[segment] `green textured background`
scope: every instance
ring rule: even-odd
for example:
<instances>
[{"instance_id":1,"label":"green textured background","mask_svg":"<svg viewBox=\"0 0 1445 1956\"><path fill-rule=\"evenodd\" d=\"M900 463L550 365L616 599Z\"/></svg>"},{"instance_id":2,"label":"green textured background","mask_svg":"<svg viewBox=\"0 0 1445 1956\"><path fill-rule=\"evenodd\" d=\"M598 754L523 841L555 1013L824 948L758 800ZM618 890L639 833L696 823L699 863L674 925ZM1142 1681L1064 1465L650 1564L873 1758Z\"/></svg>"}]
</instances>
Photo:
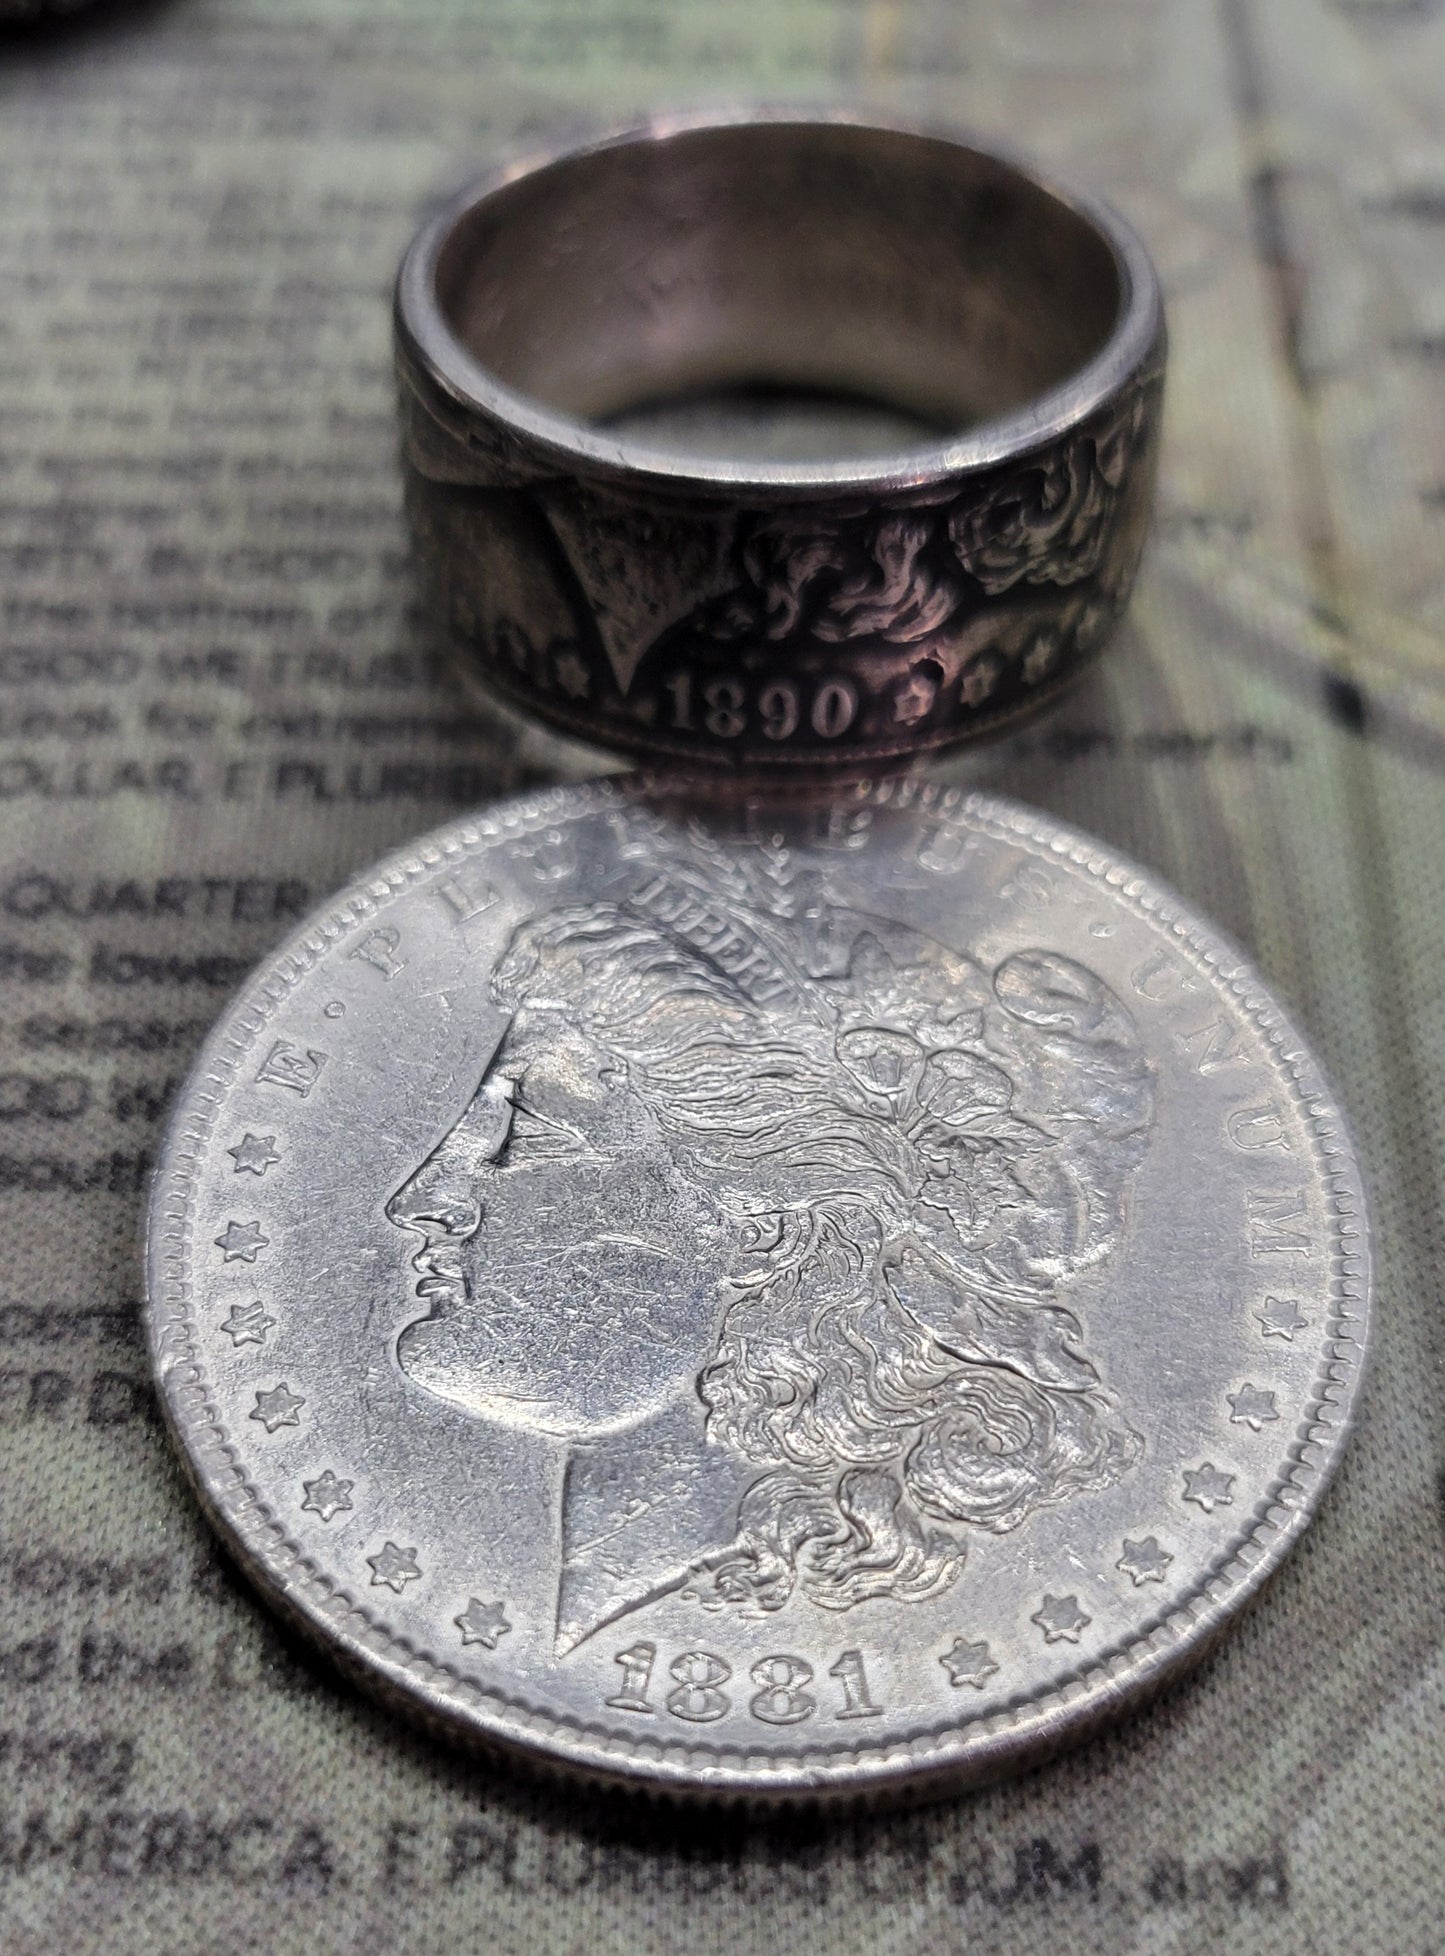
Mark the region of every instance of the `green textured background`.
<instances>
[{"instance_id":1,"label":"green textured background","mask_svg":"<svg viewBox=\"0 0 1445 1956\"><path fill-rule=\"evenodd\" d=\"M1442 1947L1441 1145L1445 1145L1445 794L1445 7L1419 0L169 0L0 39L0 985L0 1948L3 1952L534 1951L1433 1951ZM1169 288L1174 350L1159 528L1128 629L1067 707L1000 746L929 770L1029 798L1139 856L1242 940L1311 1032L1352 1113L1375 1194L1380 1254L1378 1354L1353 1452L1308 1541L1214 1658L1163 1702L1045 1772L921 1814L844 1822L688 1820L569 1790L539 1792L414 1737L289 1644L216 1554L153 1413L138 1325L138 1191L161 1103L231 986L308 902L388 847L476 799L604 764L457 693L414 610L397 502L386 297L393 264L423 209L498 142L648 105L753 94L851 99L946 115L1026 148L1116 200L1151 240Z\"/></svg>"}]
</instances>

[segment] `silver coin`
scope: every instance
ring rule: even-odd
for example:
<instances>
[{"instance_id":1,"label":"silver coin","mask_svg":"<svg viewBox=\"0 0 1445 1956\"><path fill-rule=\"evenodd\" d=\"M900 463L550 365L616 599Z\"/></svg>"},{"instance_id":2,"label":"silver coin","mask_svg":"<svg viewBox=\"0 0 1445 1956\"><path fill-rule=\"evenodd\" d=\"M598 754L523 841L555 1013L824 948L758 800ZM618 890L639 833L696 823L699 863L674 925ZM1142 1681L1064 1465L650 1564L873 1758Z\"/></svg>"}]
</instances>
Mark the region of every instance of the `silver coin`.
<instances>
[{"instance_id":1,"label":"silver coin","mask_svg":"<svg viewBox=\"0 0 1445 1956\"><path fill-rule=\"evenodd\" d=\"M1344 1444L1367 1340L1367 1240L1359 1171L1339 1113L1302 1041L1242 957L1145 874L1089 838L1005 801L895 782L850 789L825 806L689 809L662 789L609 781L500 806L444 828L370 873L301 928L214 1031L179 1103L152 1195L149 1326L163 1401L205 1506L254 1580L370 1688L453 1734L626 1783L756 1799L934 1793L1037 1758L1137 1700L1199 1653L1300 1537Z\"/></svg>"}]
</instances>

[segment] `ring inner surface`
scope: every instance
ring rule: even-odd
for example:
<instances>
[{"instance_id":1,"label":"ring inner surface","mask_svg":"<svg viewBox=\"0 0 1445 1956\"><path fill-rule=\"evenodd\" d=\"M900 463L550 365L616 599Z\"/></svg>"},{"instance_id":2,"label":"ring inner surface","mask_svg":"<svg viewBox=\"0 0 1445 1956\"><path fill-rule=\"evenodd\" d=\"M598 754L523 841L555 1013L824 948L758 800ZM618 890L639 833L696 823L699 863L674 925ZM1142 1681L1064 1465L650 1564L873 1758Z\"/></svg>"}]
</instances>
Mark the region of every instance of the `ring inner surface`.
<instances>
[{"instance_id":1,"label":"ring inner surface","mask_svg":"<svg viewBox=\"0 0 1445 1956\"><path fill-rule=\"evenodd\" d=\"M770 391L884 403L936 438L1012 412L1073 375L1105 347L1124 303L1121 272L1109 242L1092 222L1008 164L946 140L852 126L784 123L711 128L624 143L561 159L501 188L464 213L438 255L437 295L446 323L472 356L507 385L578 421L619 420L668 400Z\"/></svg>"}]
</instances>

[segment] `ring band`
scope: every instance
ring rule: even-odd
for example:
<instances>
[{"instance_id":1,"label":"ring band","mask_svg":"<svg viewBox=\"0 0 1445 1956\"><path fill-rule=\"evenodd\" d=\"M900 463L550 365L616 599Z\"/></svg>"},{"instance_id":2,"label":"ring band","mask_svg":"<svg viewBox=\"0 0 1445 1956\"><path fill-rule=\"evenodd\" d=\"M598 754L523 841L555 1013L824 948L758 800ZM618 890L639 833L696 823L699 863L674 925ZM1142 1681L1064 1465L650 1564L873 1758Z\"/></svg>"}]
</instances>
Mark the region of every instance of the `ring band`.
<instances>
[{"instance_id":1,"label":"ring band","mask_svg":"<svg viewBox=\"0 0 1445 1956\"><path fill-rule=\"evenodd\" d=\"M408 513L419 556L453 628L504 694L570 731L614 746L727 764L851 762L891 758L991 729L1050 698L1106 639L1134 580L1152 498L1166 350L1162 298L1145 246L1118 216L1006 159L939 133L809 114L659 121L577 148L509 164L469 189L421 230L404 257L397 286L396 331ZM785 461L677 450L605 425L637 405L731 385L805 388L895 403L940 431L883 455Z\"/></svg>"}]
</instances>

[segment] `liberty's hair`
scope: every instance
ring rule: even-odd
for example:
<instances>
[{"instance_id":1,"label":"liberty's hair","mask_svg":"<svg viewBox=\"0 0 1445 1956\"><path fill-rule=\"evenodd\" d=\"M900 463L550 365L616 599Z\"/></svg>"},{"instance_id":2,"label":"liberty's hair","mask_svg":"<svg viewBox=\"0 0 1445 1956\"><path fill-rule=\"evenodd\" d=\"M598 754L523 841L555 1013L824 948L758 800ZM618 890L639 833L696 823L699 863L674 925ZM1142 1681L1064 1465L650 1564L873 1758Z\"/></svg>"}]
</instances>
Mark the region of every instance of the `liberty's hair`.
<instances>
[{"instance_id":1,"label":"liberty's hair","mask_svg":"<svg viewBox=\"0 0 1445 1956\"><path fill-rule=\"evenodd\" d=\"M761 1001L715 957L664 922L625 905L572 905L519 926L492 980L496 1001L511 1012L557 1010L618 1061L655 1116L681 1170L709 1195L735 1232L736 1250L716 1352L697 1380L709 1438L760 1469L740 1504L737 1539L699 1568L706 1600L754 1614L780 1608L796 1588L828 1609L887 1594L912 1601L946 1589L963 1567L967 1527L1004 1532L1037 1508L1116 1481L1140 1450L1081 1348L1079 1322L1057 1299L1069 1278L1112 1248L1152 1111L1152 1080L1128 1015L1094 973L1053 953L1019 953L991 974L931 944L967 1004L950 1030L938 1024L917 935L874 919L856 920L854 959L889 967L890 1005L851 1024L870 993L840 974Z\"/></svg>"}]
</instances>

